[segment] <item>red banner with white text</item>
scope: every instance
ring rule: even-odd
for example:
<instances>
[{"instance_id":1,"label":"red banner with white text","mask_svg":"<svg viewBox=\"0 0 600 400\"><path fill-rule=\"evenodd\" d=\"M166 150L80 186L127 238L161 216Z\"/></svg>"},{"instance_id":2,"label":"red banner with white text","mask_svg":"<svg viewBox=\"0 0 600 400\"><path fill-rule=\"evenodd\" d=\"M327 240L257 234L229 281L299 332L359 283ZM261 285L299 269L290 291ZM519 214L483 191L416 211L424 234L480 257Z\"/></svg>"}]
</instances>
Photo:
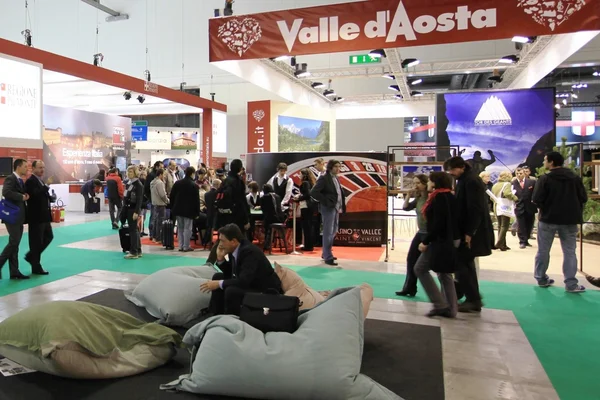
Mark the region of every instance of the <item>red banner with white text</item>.
<instances>
[{"instance_id":1,"label":"red banner with white text","mask_svg":"<svg viewBox=\"0 0 600 400\"><path fill-rule=\"evenodd\" d=\"M255 101L247 103L247 131L247 153L257 153L270 152L271 116L271 101Z\"/></svg>"},{"instance_id":2,"label":"red banner with white text","mask_svg":"<svg viewBox=\"0 0 600 400\"><path fill-rule=\"evenodd\" d=\"M440 44L510 38L516 35L525 36L535 36L559 34L590 30L600 30L600 0L450 0L441 2L437 0L371 0L364 1L211 19L209 25L210 61L270 58L285 55L301 55Z\"/></svg>"}]
</instances>

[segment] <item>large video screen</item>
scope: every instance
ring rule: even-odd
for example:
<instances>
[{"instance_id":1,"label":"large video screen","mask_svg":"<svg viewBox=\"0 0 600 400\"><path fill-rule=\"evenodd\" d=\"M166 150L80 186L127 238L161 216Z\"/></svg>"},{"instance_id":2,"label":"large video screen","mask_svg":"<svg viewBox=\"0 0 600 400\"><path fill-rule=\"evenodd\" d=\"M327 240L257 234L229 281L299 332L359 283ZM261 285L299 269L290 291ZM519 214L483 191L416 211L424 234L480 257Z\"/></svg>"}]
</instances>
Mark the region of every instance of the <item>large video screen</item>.
<instances>
[{"instance_id":1,"label":"large video screen","mask_svg":"<svg viewBox=\"0 0 600 400\"><path fill-rule=\"evenodd\" d=\"M437 99L437 146L460 146L462 157L470 163L478 174L484 170L490 172L493 180L502 171L509 170L513 172L519 165L528 165L535 174L535 169L542 166L544 155L552 149L556 142L555 119L555 88L543 88L522 90L438 94ZM450 150L438 151L438 160L443 160L450 157Z\"/></svg>"},{"instance_id":2,"label":"large video screen","mask_svg":"<svg viewBox=\"0 0 600 400\"><path fill-rule=\"evenodd\" d=\"M0 137L36 140L41 140L42 124L41 114L42 100L41 86L42 82L42 71L41 66L26 62L21 62L16 59L0 54Z\"/></svg>"}]
</instances>

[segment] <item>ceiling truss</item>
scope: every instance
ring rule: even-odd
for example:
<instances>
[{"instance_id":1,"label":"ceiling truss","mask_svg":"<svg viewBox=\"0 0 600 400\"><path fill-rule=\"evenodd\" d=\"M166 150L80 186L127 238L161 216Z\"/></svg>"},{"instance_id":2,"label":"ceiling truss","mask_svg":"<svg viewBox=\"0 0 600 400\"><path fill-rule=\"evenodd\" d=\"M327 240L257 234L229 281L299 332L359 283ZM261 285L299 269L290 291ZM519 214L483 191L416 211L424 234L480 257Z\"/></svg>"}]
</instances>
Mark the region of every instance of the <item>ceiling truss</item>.
<instances>
[{"instance_id":1,"label":"ceiling truss","mask_svg":"<svg viewBox=\"0 0 600 400\"><path fill-rule=\"evenodd\" d=\"M539 36L533 43L524 45L523 49L520 51L519 56L520 60L514 67L507 70L502 76L503 80L495 87L499 89L507 89L514 81L528 66L531 61L537 56L552 42L553 38L552 36Z\"/></svg>"},{"instance_id":2,"label":"ceiling truss","mask_svg":"<svg viewBox=\"0 0 600 400\"><path fill-rule=\"evenodd\" d=\"M275 61L268 59L261 59L261 62L270 68L284 75L291 81L302 86L306 89L312 92L329 103L330 104L334 103L332 99L328 97L323 95L322 90L316 89L311 86L312 81L305 79L299 79L294 75L295 69L285 62L281 61Z\"/></svg>"}]
</instances>

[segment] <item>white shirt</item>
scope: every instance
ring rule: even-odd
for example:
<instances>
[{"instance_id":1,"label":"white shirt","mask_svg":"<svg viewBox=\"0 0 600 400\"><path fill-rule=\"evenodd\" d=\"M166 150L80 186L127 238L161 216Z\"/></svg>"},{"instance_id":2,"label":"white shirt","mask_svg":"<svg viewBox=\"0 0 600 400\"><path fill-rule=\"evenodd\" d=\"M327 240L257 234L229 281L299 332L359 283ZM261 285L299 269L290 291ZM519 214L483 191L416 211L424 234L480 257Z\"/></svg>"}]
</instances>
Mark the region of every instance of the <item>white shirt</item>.
<instances>
[{"instance_id":1,"label":"white shirt","mask_svg":"<svg viewBox=\"0 0 600 400\"><path fill-rule=\"evenodd\" d=\"M294 185L293 180L290 178L289 180L287 174L282 177L278 174L277 174L271 178L268 183L274 188L274 181L277 177L277 184L280 186L286 178L287 180L288 178L285 195L281 203L284 210L290 208L287 205L291 199Z\"/></svg>"}]
</instances>

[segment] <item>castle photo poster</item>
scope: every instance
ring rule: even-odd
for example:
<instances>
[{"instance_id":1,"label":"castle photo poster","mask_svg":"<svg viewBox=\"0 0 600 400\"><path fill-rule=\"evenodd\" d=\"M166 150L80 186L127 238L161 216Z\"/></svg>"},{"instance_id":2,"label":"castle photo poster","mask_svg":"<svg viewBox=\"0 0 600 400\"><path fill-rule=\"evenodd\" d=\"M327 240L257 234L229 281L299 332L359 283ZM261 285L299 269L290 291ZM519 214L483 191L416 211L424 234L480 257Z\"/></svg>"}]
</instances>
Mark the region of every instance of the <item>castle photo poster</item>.
<instances>
[{"instance_id":1,"label":"castle photo poster","mask_svg":"<svg viewBox=\"0 0 600 400\"><path fill-rule=\"evenodd\" d=\"M330 122L295 117L281 116L278 117L278 152L285 152L312 151L330 151Z\"/></svg>"},{"instance_id":2,"label":"castle photo poster","mask_svg":"<svg viewBox=\"0 0 600 400\"><path fill-rule=\"evenodd\" d=\"M437 146L460 146L461 156L471 164L476 173L489 171L493 181L500 172L508 170L512 173L518 166L527 165L534 171L542 165L545 153L551 151L556 142L555 117L555 88L543 88L538 89L486 92L456 93L441 94L437 96ZM442 161L451 156L449 150L438 151L438 160Z\"/></svg>"}]
</instances>

